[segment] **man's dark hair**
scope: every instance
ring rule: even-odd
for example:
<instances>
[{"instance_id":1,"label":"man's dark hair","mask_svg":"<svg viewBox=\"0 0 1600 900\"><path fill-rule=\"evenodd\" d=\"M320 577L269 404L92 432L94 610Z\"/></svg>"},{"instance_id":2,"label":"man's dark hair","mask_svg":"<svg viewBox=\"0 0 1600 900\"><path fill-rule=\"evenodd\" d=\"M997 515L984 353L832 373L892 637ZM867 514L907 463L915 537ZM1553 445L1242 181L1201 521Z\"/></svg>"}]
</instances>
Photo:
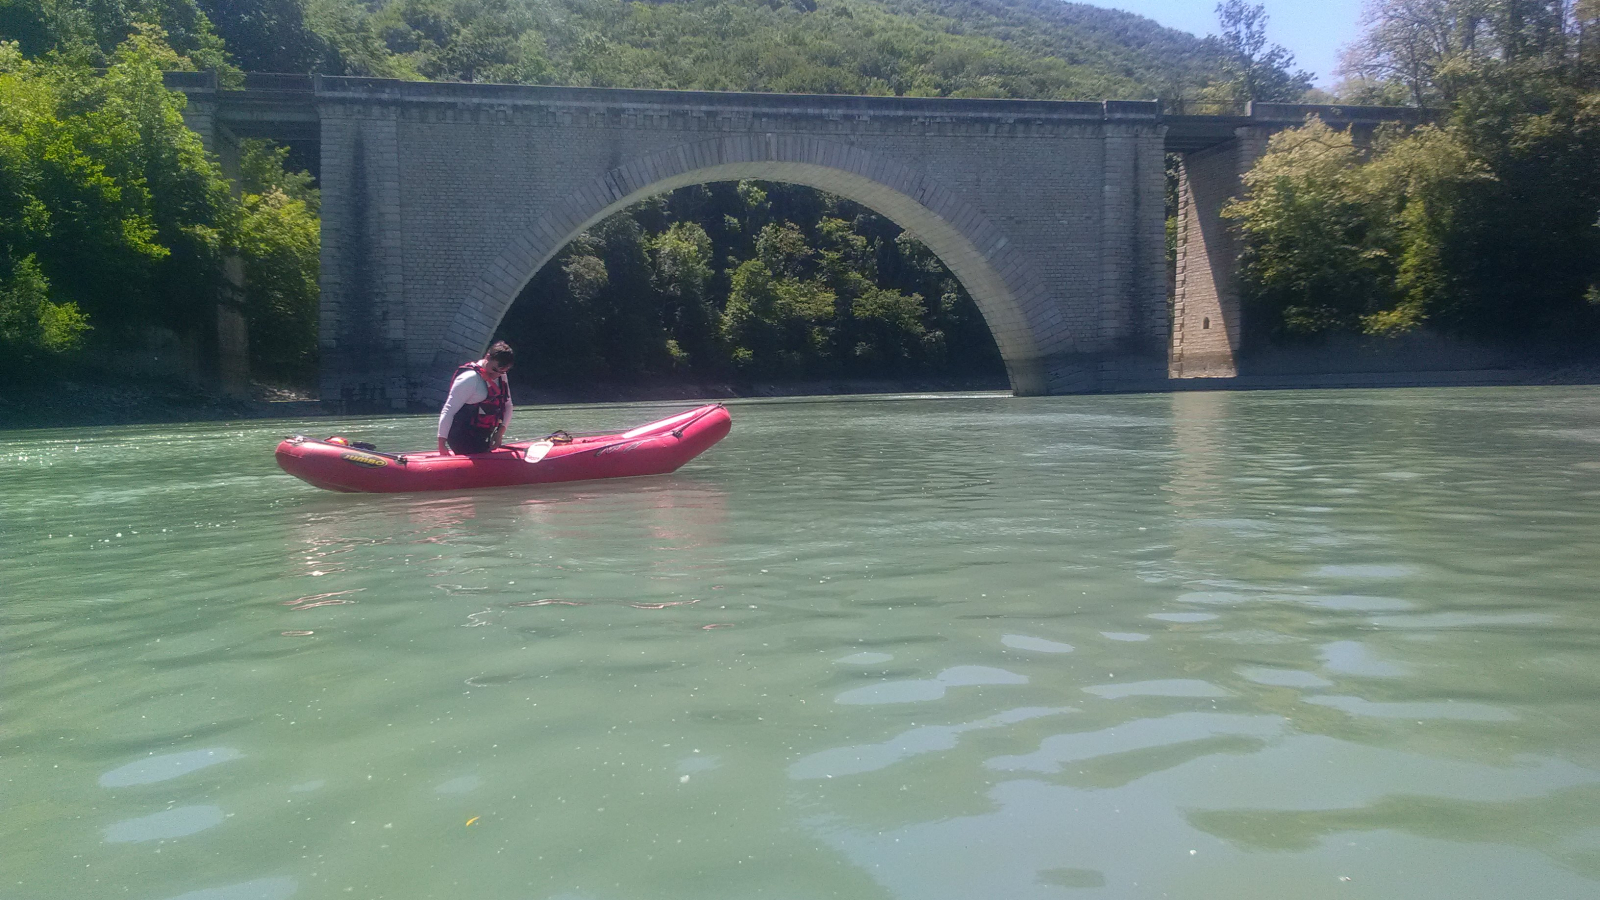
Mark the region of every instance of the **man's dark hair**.
<instances>
[{"instance_id":1,"label":"man's dark hair","mask_svg":"<svg viewBox=\"0 0 1600 900\"><path fill-rule=\"evenodd\" d=\"M504 341L495 341L488 349L485 359L504 367L510 367L514 362L514 352L509 344Z\"/></svg>"}]
</instances>

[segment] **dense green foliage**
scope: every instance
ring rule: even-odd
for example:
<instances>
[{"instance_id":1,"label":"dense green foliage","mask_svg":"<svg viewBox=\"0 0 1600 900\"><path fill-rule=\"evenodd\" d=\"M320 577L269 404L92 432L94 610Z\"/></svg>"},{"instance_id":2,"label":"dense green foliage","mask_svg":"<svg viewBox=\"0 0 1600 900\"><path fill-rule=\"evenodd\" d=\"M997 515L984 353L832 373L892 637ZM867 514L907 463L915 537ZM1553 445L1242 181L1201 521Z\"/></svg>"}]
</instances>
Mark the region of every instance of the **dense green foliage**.
<instances>
[{"instance_id":1,"label":"dense green foliage","mask_svg":"<svg viewBox=\"0 0 1600 900\"><path fill-rule=\"evenodd\" d=\"M241 217L237 240L238 253L243 263L246 312L249 327L252 366L261 373L308 384L315 377L319 295L320 247L319 197L309 174L285 172L286 149L251 140L244 145L241 162L240 199Z\"/></svg>"},{"instance_id":2,"label":"dense green foliage","mask_svg":"<svg viewBox=\"0 0 1600 900\"><path fill-rule=\"evenodd\" d=\"M569 245L542 269L502 324L499 334L524 352L523 371L541 384L663 375L774 378L837 376L882 377L932 373L989 374L1001 372L997 349L972 301L926 247L889 221L847 200L792 185L745 182L688 187L616 214Z\"/></svg>"},{"instance_id":3,"label":"dense green foliage","mask_svg":"<svg viewBox=\"0 0 1600 900\"><path fill-rule=\"evenodd\" d=\"M24 57L31 59L53 51L96 65L107 65L125 41L144 26L160 29L163 42L185 60L185 67L229 69L228 55L205 13L191 0L0 0L0 40L16 42Z\"/></svg>"},{"instance_id":4,"label":"dense green foliage","mask_svg":"<svg viewBox=\"0 0 1600 900\"><path fill-rule=\"evenodd\" d=\"M1251 5L1243 0L1224 0L1215 7L1222 33L1220 43L1222 77L1208 84L1201 94L1209 98L1240 104L1251 101L1284 102L1299 102L1311 87L1312 74L1294 69L1294 57L1285 47L1268 43L1266 35L1267 16L1263 5Z\"/></svg>"},{"instance_id":5,"label":"dense green foliage","mask_svg":"<svg viewBox=\"0 0 1600 900\"><path fill-rule=\"evenodd\" d=\"M1222 47L1123 12L1043 0L688 0L666 3L619 3L608 0L303 0L199 0L243 69L317 72L395 77L651 88L1083 99L1152 97L1196 91L1220 77Z\"/></svg>"},{"instance_id":6,"label":"dense green foliage","mask_svg":"<svg viewBox=\"0 0 1600 900\"><path fill-rule=\"evenodd\" d=\"M154 32L140 32L114 50L103 78L81 64L24 61L15 44L0 45L0 245L0 274L8 324L0 338L20 351L12 359L74 347L91 326L95 334L120 335L143 324L178 324L217 296L216 263L232 224L227 184L204 154L198 138L184 127L176 100L162 85L161 66L177 59Z\"/></svg>"},{"instance_id":7,"label":"dense green foliage","mask_svg":"<svg viewBox=\"0 0 1600 900\"><path fill-rule=\"evenodd\" d=\"M1528 0L1478 2L1394 0L1375 8L1367 34L1353 52L1351 89L1362 96L1407 96L1445 104L1440 125L1384 135L1366 152L1318 122L1273 137L1266 154L1246 177L1247 196L1229 208L1245 234L1243 269L1248 325L1281 336L1304 336L1342 330L1384 334L1424 327L1484 339L1593 341L1600 333L1600 95L1599 15L1567 15L1561 4ZM1433 13L1432 27L1417 30L1410 16ZM1421 41L1422 33L1449 38L1438 45Z\"/></svg>"},{"instance_id":8,"label":"dense green foliage","mask_svg":"<svg viewBox=\"0 0 1600 900\"><path fill-rule=\"evenodd\" d=\"M261 285L244 298L251 307L315 306L316 223L305 204L312 196L305 179L285 176L277 154L254 162L255 180L242 200L233 195L220 169L181 120L182 97L163 88L161 70L192 63L167 46L159 29L139 28L110 52L103 75L90 67L90 53L55 53L43 60L26 60L15 43L0 44L0 344L8 369L23 368L90 342L92 349L111 351L134 344L152 326L205 339L215 302L224 289L222 259L237 255ZM296 268L297 289L273 284L266 274L285 261ZM275 314L258 315L270 330Z\"/></svg>"}]
</instances>

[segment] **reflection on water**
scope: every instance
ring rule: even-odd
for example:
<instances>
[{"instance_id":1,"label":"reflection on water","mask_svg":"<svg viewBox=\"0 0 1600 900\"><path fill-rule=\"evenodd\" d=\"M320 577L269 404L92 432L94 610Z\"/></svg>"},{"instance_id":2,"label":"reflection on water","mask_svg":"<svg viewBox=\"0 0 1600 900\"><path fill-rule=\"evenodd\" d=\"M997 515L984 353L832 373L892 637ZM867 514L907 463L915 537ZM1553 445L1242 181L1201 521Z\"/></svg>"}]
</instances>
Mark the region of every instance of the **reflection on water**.
<instances>
[{"instance_id":1,"label":"reflection on water","mask_svg":"<svg viewBox=\"0 0 1600 900\"><path fill-rule=\"evenodd\" d=\"M673 477L440 496L363 497L320 493L276 472L269 452L283 426L168 426L0 434L0 634L7 652L0 772L5 789L3 896L236 900L341 897L705 898L750 896L879 898L1600 896L1600 679L1596 488L1600 393L1584 388L1060 398L843 399L740 404L726 442ZM433 422L419 417L314 424L392 447L428 445ZM600 431L657 416L659 406L538 410L550 426Z\"/></svg>"},{"instance_id":2,"label":"reflection on water","mask_svg":"<svg viewBox=\"0 0 1600 900\"><path fill-rule=\"evenodd\" d=\"M229 748L214 748L153 756L121 766L100 776L98 783L103 787L124 787L168 780L208 766L236 759L242 755L237 751Z\"/></svg>"},{"instance_id":3,"label":"reflection on water","mask_svg":"<svg viewBox=\"0 0 1600 900\"><path fill-rule=\"evenodd\" d=\"M863 705L928 701L942 699L948 687L986 685L1018 685L1027 683L1027 677L1001 669L982 666L958 666L941 671L933 679L919 680L890 681L845 691L834 698L834 702L842 704Z\"/></svg>"},{"instance_id":4,"label":"reflection on water","mask_svg":"<svg viewBox=\"0 0 1600 900\"><path fill-rule=\"evenodd\" d=\"M104 838L107 843L139 842L186 836L220 824L227 817L219 807L206 805L178 807L149 815L116 823L106 828Z\"/></svg>"},{"instance_id":5,"label":"reflection on water","mask_svg":"<svg viewBox=\"0 0 1600 900\"><path fill-rule=\"evenodd\" d=\"M206 888L184 893L170 900L286 900L295 895L297 884L293 878L266 878L215 888Z\"/></svg>"}]
</instances>

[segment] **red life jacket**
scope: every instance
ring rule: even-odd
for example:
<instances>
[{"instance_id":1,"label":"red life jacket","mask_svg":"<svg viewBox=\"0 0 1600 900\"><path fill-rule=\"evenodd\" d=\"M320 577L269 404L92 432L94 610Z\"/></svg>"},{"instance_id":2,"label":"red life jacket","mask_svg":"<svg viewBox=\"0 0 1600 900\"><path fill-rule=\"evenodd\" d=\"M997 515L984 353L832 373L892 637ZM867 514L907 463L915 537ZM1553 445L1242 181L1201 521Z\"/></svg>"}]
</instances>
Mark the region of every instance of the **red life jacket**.
<instances>
[{"instance_id":1,"label":"red life jacket","mask_svg":"<svg viewBox=\"0 0 1600 900\"><path fill-rule=\"evenodd\" d=\"M476 373L486 384L488 393L485 400L476 404L465 404L457 412L452 425L463 427L486 436L503 425L509 393L508 385L503 374L492 378L486 373L481 360L461 365L457 368L452 380L468 370Z\"/></svg>"}]
</instances>

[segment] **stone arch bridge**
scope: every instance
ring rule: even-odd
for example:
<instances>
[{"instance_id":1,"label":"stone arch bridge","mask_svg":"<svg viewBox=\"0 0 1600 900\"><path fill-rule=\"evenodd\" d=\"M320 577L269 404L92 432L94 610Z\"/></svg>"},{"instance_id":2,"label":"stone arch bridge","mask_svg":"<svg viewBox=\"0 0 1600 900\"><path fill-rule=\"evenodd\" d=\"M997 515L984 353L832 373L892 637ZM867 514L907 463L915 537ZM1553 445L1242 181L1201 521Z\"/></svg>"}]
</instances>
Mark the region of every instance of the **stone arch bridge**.
<instances>
[{"instance_id":1,"label":"stone arch bridge","mask_svg":"<svg viewBox=\"0 0 1600 900\"><path fill-rule=\"evenodd\" d=\"M320 334L322 397L350 408L400 408L439 400L450 368L481 353L505 312L534 274L571 239L606 216L645 198L691 184L751 178L808 185L849 198L885 215L929 245L973 296L994 336L1017 395L1162 388L1173 378L1233 376L1240 332L1231 240L1217 213L1274 130L1300 123L1310 113L1369 132L1376 123L1416 116L1415 110L1255 104L1244 116L1172 116L1155 101L1068 102L718 93L411 82L346 77L250 75L242 90L219 90L213 73L171 73L168 83L188 94L187 120L229 167L240 137L269 137L311 144L320 166L323 227ZM1169 272L1165 238L1165 154L1181 154L1177 266Z\"/></svg>"}]
</instances>

